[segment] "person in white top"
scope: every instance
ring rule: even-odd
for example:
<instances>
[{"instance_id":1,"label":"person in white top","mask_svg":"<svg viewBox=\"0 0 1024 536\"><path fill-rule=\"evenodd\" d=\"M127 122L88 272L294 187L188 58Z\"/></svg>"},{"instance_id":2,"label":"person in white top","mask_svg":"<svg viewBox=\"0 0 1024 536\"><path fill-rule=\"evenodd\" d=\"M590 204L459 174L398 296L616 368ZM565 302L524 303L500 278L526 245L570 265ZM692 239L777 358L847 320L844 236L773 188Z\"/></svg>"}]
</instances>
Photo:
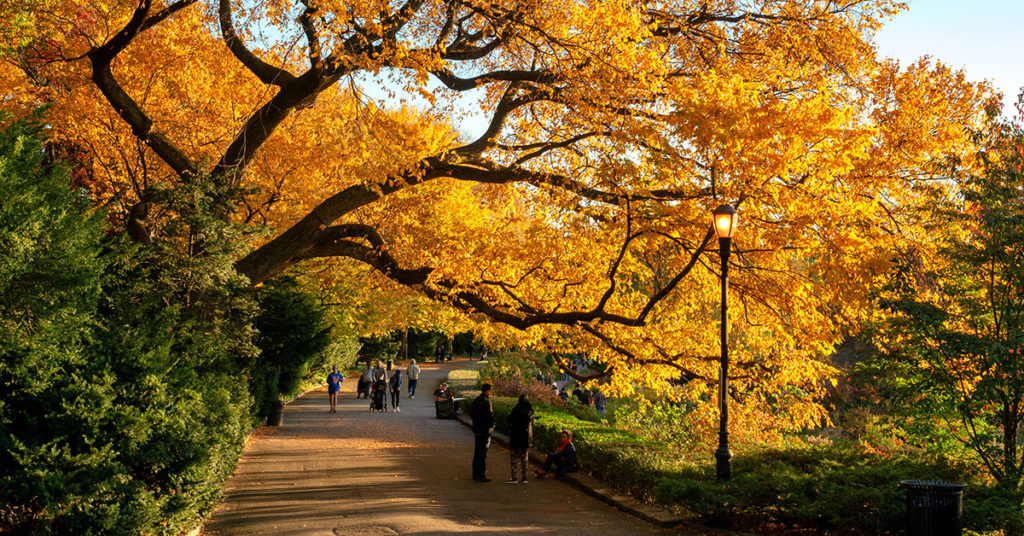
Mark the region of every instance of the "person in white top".
<instances>
[{"instance_id":1,"label":"person in white top","mask_svg":"<svg viewBox=\"0 0 1024 536\"><path fill-rule=\"evenodd\" d=\"M415 393L419 375L420 373L420 369L416 363L416 359L412 359L411 363L407 369L406 374L408 382L408 391L411 399L415 399Z\"/></svg>"}]
</instances>

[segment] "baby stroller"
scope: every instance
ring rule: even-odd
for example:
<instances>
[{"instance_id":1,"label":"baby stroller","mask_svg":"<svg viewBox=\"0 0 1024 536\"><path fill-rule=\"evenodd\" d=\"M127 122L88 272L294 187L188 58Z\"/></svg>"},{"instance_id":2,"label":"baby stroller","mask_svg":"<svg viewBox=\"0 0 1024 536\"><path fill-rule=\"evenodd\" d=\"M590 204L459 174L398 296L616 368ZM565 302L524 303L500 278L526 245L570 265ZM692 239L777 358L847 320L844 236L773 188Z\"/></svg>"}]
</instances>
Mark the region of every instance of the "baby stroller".
<instances>
[{"instance_id":1,"label":"baby stroller","mask_svg":"<svg viewBox=\"0 0 1024 536\"><path fill-rule=\"evenodd\" d=\"M385 381L378 381L373 384L370 406L370 411L386 411L386 393L387 389Z\"/></svg>"}]
</instances>

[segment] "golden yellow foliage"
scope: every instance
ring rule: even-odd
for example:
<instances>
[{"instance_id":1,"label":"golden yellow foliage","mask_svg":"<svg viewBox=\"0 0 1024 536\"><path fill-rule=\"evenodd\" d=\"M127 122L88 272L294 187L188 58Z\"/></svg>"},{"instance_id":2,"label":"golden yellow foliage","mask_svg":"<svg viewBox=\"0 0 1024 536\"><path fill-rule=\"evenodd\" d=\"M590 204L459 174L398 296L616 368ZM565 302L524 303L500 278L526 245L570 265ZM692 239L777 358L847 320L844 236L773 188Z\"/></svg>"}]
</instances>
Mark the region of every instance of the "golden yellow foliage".
<instances>
[{"instance_id":1,"label":"golden yellow foliage","mask_svg":"<svg viewBox=\"0 0 1024 536\"><path fill-rule=\"evenodd\" d=\"M807 427L826 418L816 401L834 372L825 360L845 325L869 314L862 299L900 242L928 243L915 207L944 192L943 165L972 154L965 127L978 122L990 91L942 65L923 61L905 68L876 58L871 34L903 5L887 0L677 0L655 3L636 0L453 0L179 1L51 0L37 44L22 48L20 70L8 64L0 75L9 108L47 101L55 135L94 152L97 197L117 205L127 221L137 208L158 239L161 214L154 192L197 177L243 192L234 218L268 225L273 234L236 265L256 284L310 258L327 277L357 274L345 297L365 305L385 294L392 322L409 324L419 313L453 329L468 318L495 320L486 337L561 351L585 351L614 370L610 390L621 393L683 377L689 382L678 394L699 403L711 423L717 365L718 258L709 230L710 210L723 202L737 207L741 219L732 262L734 393L741 421L767 428ZM425 95L430 109L384 109L357 89L367 79L394 95ZM482 113L486 122L472 132L455 131L457 122ZM448 312L415 306L423 297L453 306Z\"/></svg>"}]
</instances>

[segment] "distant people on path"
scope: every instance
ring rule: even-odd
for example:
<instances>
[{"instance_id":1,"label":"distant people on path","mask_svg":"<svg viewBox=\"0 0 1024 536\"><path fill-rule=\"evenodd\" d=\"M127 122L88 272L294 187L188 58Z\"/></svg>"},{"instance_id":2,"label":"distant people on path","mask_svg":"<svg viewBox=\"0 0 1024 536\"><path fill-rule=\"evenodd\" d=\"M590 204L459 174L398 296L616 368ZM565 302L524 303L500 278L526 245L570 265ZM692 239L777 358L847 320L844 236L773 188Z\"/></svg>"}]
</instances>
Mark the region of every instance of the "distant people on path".
<instances>
[{"instance_id":1,"label":"distant people on path","mask_svg":"<svg viewBox=\"0 0 1024 536\"><path fill-rule=\"evenodd\" d=\"M575 472L578 470L578 459L574 444L572 442L572 433L568 430L563 430L560 435L560 441L554 452L546 456L545 461L540 470L535 473L538 478L542 478L550 472L553 466L556 477L560 477L568 473Z\"/></svg>"},{"instance_id":2,"label":"distant people on path","mask_svg":"<svg viewBox=\"0 0 1024 536\"><path fill-rule=\"evenodd\" d=\"M435 350L435 359L437 363L439 363L443 362L444 358L444 351L442 345L438 344Z\"/></svg>"},{"instance_id":3,"label":"distant people on path","mask_svg":"<svg viewBox=\"0 0 1024 536\"><path fill-rule=\"evenodd\" d=\"M372 385L373 372L373 368L370 362L368 361L360 378L358 389L357 400L361 393L365 399L370 399L370 389Z\"/></svg>"},{"instance_id":4,"label":"distant people on path","mask_svg":"<svg viewBox=\"0 0 1024 536\"><path fill-rule=\"evenodd\" d=\"M582 389L580 394L579 399L581 403L587 406L593 406L593 396L589 389Z\"/></svg>"},{"instance_id":5,"label":"distant people on path","mask_svg":"<svg viewBox=\"0 0 1024 536\"><path fill-rule=\"evenodd\" d=\"M534 411L526 395L521 394L517 403L508 416L507 421L509 428L510 468L510 478L506 483L517 484L517 463L521 469L521 476L518 483L527 484L527 458L528 450L532 444L532 426L534 419Z\"/></svg>"},{"instance_id":6,"label":"distant people on path","mask_svg":"<svg viewBox=\"0 0 1024 536\"><path fill-rule=\"evenodd\" d=\"M494 426L493 408L490 400L491 384L485 383L481 389L481 393L474 401L471 408L471 414L475 439L474 452L472 466L473 480L479 482L491 482L486 476L486 458Z\"/></svg>"},{"instance_id":7,"label":"distant people on path","mask_svg":"<svg viewBox=\"0 0 1024 536\"><path fill-rule=\"evenodd\" d=\"M415 359L412 359L411 363L407 369L408 390L410 398L414 400L419 377L420 371Z\"/></svg>"},{"instance_id":8,"label":"distant people on path","mask_svg":"<svg viewBox=\"0 0 1024 536\"><path fill-rule=\"evenodd\" d=\"M605 414L606 402L606 397L600 389L596 389L593 396L594 407L603 418Z\"/></svg>"},{"instance_id":9,"label":"distant people on path","mask_svg":"<svg viewBox=\"0 0 1024 536\"><path fill-rule=\"evenodd\" d=\"M332 373L328 374L327 379L327 383L330 407L329 413L336 413L336 408L338 392L340 391L340 383L344 381L343 375L339 373L337 365L332 365Z\"/></svg>"},{"instance_id":10,"label":"distant people on path","mask_svg":"<svg viewBox=\"0 0 1024 536\"><path fill-rule=\"evenodd\" d=\"M399 369L395 369L392 374L391 378L389 380L389 390L391 398L392 410L396 412L400 411L399 403L402 384L402 371Z\"/></svg>"}]
</instances>

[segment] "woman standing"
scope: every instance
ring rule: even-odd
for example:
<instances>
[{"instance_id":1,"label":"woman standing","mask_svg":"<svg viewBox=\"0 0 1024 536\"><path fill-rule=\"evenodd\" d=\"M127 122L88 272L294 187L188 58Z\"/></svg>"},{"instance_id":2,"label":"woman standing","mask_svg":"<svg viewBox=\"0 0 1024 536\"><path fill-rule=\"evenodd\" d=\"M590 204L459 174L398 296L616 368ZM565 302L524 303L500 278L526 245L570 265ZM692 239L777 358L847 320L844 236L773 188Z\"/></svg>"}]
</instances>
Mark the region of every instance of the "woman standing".
<instances>
[{"instance_id":1,"label":"woman standing","mask_svg":"<svg viewBox=\"0 0 1024 536\"><path fill-rule=\"evenodd\" d=\"M511 452L510 464L511 468L511 478L505 483L516 484L517 461L521 469L521 478L518 483L527 484L527 452L532 443L532 425L534 418L534 411L525 394L519 396L518 403L512 410L507 418L510 431L509 447Z\"/></svg>"},{"instance_id":2,"label":"woman standing","mask_svg":"<svg viewBox=\"0 0 1024 536\"><path fill-rule=\"evenodd\" d=\"M389 381L389 389L391 396L391 402L393 411L398 412L400 411L399 405L402 382L401 369L395 369Z\"/></svg>"}]
</instances>

